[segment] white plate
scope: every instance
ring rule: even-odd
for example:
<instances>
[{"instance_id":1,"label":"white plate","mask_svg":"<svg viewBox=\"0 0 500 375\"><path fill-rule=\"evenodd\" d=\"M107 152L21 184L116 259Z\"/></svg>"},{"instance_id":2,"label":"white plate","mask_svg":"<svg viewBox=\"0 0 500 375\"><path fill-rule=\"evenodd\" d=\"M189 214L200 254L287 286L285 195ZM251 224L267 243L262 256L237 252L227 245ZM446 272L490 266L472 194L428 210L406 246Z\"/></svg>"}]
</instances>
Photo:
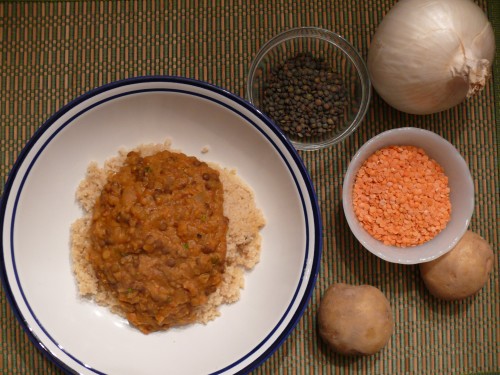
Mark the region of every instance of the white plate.
<instances>
[{"instance_id":1,"label":"white plate","mask_svg":"<svg viewBox=\"0 0 500 375\"><path fill-rule=\"evenodd\" d=\"M0 221L2 228L1 274L4 287L16 316L35 344L57 364L68 372L86 374L223 374L247 372L260 364L279 347L297 323L307 304L317 275L321 253L321 223L316 197L308 174L293 147L267 118L245 101L221 89L199 81L172 77L143 77L113 83L90 92L70 103L47 121L27 144L10 174L1 202ZM142 143L160 143L167 138L173 139L173 147L198 158L237 168L239 173L254 189L258 206L263 210L267 223L262 232L263 240L260 264L245 276L246 283L239 302L221 307L222 316L206 325L197 325L144 335L117 316L91 302L79 298L70 265L70 224L82 214L75 200L75 191L90 161L102 162L115 154L121 146L132 148ZM206 145L211 150L205 154L200 152Z\"/></svg>"}]
</instances>

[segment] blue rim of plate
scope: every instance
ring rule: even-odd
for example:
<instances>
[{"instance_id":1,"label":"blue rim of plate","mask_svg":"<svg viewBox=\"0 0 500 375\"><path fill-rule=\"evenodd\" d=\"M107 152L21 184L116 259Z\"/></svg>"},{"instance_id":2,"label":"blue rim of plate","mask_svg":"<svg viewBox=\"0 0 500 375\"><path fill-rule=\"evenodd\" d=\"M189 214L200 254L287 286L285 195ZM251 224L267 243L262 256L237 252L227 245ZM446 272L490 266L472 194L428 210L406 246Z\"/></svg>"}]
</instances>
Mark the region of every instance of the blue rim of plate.
<instances>
[{"instance_id":1,"label":"blue rim of plate","mask_svg":"<svg viewBox=\"0 0 500 375\"><path fill-rule=\"evenodd\" d=\"M0 278L10 305L17 319L29 338L42 353L62 370L68 373L74 373L74 369L51 353L41 340L34 334L17 303L8 280L4 255L4 240L3 236L6 211L6 204L12 192L12 185L28 154L40 139L42 135L64 115L78 105L98 95L123 86L145 83L174 83L201 88L231 100L250 112L261 120L279 139L291 156L305 183L311 207L314 226L314 252L308 279L304 274L306 271L307 255L303 266L301 277L293 298L284 314L276 326L261 343L243 357L236 360L230 365L211 374L222 374L242 362L267 342L288 315L303 281L307 279L307 286L288 324L274 341L263 353L236 373L246 373L261 365L280 347L296 326L307 306L314 288L319 270L322 250L322 224L319 206L313 184L302 160L293 146L277 126L264 114L248 102L224 89L209 83L189 78L170 76L145 76L125 79L109 83L89 91L70 102L49 118L34 134L21 151L8 176L0 202L0 264ZM77 117L98 105L121 96L148 91L183 91L176 89L139 89L109 97L85 108L69 119L53 133L30 163L20 188L17 192L16 205L25 180L29 174L32 166L48 143L66 126ZM14 268L16 275L17 286L31 315L45 335L67 355L80 365L97 374L104 374L97 369L91 368L66 351L50 336L31 309L28 302L24 296L23 289L19 282L15 265L15 256L12 243L10 243ZM214 98L186 90L185 93L201 97L217 103L236 113L263 134L279 153L291 173L297 185L297 178L290 169L290 164L276 145L264 131L244 114ZM12 233L15 222L15 207L12 215L14 219L10 230ZM306 253L309 248L309 230L307 236ZM304 207L304 197L299 188L302 203ZM306 228L309 220L306 215Z\"/></svg>"}]
</instances>

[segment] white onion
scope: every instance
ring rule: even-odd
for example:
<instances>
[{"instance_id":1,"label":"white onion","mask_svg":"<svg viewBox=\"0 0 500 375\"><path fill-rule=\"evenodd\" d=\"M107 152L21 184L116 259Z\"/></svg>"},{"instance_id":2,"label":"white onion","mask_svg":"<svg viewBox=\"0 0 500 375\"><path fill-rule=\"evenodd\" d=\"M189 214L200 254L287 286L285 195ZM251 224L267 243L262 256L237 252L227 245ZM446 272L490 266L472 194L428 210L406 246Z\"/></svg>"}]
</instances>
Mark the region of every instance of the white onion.
<instances>
[{"instance_id":1,"label":"white onion","mask_svg":"<svg viewBox=\"0 0 500 375\"><path fill-rule=\"evenodd\" d=\"M492 27L483 11L471 0L401 0L389 11L380 24L372 40L368 56L368 67L374 88L387 103L401 111L414 114L430 114L448 109L458 104L482 89L491 73L491 68L495 50L495 41Z\"/></svg>"}]
</instances>

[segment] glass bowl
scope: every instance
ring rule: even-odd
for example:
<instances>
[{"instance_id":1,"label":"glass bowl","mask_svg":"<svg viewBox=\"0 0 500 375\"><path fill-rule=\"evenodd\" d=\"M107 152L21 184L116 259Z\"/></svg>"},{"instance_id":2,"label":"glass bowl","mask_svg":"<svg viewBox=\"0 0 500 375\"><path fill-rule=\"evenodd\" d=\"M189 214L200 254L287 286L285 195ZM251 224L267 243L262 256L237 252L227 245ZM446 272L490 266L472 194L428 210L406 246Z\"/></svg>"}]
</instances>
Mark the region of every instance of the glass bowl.
<instances>
[{"instance_id":1,"label":"glass bowl","mask_svg":"<svg viewBox=\"0 0 500 375\"><path fill-rule=\"evenodd\" d=\"M247 99L272 120L283 132L298 150L315 150L330 146L343 140L357 128L365 117L371 98L371 83L365 62L351 44L340 36L331 31L314 27L302 27L288 30L269 40L260 50L251 64L247 80Z\"/></svg>"}]
</instances>

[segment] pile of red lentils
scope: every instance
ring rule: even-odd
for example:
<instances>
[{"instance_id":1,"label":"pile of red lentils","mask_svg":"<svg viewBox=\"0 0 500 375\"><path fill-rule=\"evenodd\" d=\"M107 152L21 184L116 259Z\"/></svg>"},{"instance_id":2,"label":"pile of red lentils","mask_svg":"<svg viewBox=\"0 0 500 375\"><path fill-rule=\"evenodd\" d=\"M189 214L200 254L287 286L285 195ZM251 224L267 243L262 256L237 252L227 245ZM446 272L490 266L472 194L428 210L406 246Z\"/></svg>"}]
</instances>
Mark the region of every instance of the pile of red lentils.
<instances>
[{"instance_id":1,"label":"pile of red lentils","mask_svg":"<svg viewBox=\"0 0 500 375\"><path fill-rule=\"evenodd\" d=\"M353 205L355 214L366 231L372 236L385 244L400 247L409 247L419 245L432 239L445 228L450 219L451 212L450 191L447 178L442 167L425 153L423 149L412 146L390 146L378 150L367 159L358 171L353 188Z\"/></svg>"}]
</instances>

